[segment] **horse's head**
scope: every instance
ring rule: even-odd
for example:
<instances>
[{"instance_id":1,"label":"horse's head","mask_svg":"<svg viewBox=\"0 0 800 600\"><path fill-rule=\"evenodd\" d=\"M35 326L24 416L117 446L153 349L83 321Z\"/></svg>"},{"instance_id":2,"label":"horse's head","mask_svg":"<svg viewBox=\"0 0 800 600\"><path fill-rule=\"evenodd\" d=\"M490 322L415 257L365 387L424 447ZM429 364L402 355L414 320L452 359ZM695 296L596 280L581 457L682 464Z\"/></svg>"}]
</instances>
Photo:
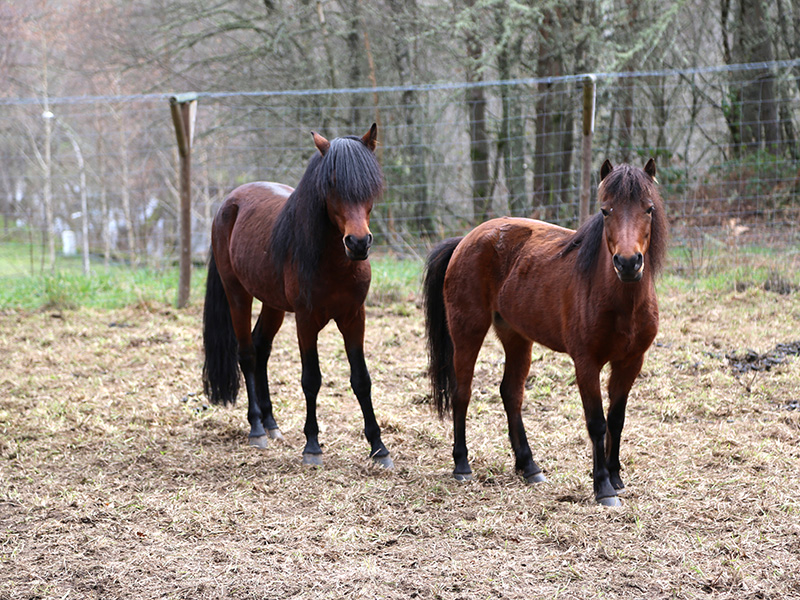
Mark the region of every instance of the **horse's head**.
<instances>
[{"instance_id":1,"label":"horse's head","mask_svg":"<svg viewBox=\"0 0 800 600\"><path fill-rule=\"evenodd\" d=\"M602 164L600 176L601 180L598 189L598 198L603 216L605 241L612 258L613 267L621 282L636 282L642 279L645 266L645 256L650 245L652 225L655 211L661 210L660 196L656 187L656 162L651 158L642 169L623 164L614 168L608 160Z\"/></svg>"},{"instance_id":2,"label":"horse's head","mask_svg":"<svg viewBox=\"0 0 800 600\"><path fill-rule=\"evenodd\" d=\"M375 123L363 137L351 136L339 138L329 141L317 133L312 132L316 146L328 165L326 180L327 189L325 195L326 206L329 219L340 232L347 257L355 261L367 259L373 242L373 237L369 228L370 215L375 198L383 191L383 181L381 171L374 153L377 141L377 127Z\"/></svg>"}]
</instances>

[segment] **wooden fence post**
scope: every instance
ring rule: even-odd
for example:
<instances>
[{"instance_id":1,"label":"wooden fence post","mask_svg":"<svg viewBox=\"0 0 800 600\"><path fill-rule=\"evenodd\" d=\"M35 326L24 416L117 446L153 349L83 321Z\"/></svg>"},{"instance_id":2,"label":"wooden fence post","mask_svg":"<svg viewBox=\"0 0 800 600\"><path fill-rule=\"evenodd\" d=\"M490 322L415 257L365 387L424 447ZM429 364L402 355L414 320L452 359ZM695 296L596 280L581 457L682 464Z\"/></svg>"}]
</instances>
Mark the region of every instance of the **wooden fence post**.
<instances>
[{"instance_id":1,"label":"wooden fence post","mask_svg":"<svg viewBox=\"0 0 800 600\"><path fill-rule=\"evenodd\" d=\"M585 77L583 83L582 147L581 158L581 178L579 223L583 224L590 216L591 181L592 161L592 141L594 126L594 122L596 91L596 75L590 74Z\"/></svg>"},{"instance_id":2,"label":"wooden fence post","mask_svg":"<svg viewBox=\"0 0 800 600\"><path fill-rule=\"evenodd\" d=\"M191 152L197 103L197 95L193 93L170 96L170 107L178 145L180 160L180 230L179 284L177 308L184 308L187 304L189 299L191 286L191 265L192 246L191 223Z\"/></svg>"}]
</instances>

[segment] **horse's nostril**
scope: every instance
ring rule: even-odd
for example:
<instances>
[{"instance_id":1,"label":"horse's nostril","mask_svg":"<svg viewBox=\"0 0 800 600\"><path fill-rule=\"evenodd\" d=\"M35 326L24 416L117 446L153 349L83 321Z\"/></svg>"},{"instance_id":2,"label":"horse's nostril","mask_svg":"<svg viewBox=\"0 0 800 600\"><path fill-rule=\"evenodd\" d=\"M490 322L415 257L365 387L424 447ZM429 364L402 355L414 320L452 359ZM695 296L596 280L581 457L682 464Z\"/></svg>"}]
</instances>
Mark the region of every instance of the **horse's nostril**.
<instances>
[{"instance_id":1,"label":"horse's nostril","mask_svg":"<svg viewBox=\"0 0 800 600\"><path fill-rule=\"evenodd\" d=\"M346 247L352 250L354 247L354 240L353 236L349 234L345 236L344 241Z\"/></svg>"},{"instance_id":2,"label":"horse's nostril","mask_svg":"<svg viewBox=\"0 0 800 600\"><path fill-rule=\"evenodd\" d=\"M374 239L372 234L370 232L366 237L366 241L367 247L370 247L372 244Z\"/></svg>"}]
</instances>

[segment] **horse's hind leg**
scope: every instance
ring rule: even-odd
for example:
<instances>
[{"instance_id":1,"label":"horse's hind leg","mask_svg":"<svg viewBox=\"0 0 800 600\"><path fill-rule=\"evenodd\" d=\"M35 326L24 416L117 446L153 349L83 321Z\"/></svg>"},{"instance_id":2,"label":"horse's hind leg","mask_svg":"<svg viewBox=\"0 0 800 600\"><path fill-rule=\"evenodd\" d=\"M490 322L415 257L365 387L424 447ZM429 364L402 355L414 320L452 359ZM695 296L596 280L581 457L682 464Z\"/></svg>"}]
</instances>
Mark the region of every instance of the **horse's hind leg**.
<instances>
[{"instance_id":1,"label":"horse's hind leg","mask_svg":"<svg viewBox=\"0 0 800 600\"><path fill-rule=\"evenodd\" d=\"M524 394L524 384L530 368L532 343L509 328L496 318L495 327L498 336L504 347L506 357L504 373L500 389L501 394L508 421L509 437L515 456L515 469L520 472L527 483L534 483L546 481L541 469L533 459L522 419L521 411Z\"/></svg>"},{"instance_id":2,"label":"horse's hind leg","mask_svg":"<svg viewBox=\"0 0 800 600\"><path fill-rule=\"evenodd\" d=\"M255 394L256 402L249 408L248 417L252 420L260 420L266 430L268 439L282 439L282 435L274 418L272 405L269 390L267 365L271 351L273 340L283 321L285 312L264 307L253 330L252 337L255 350ZM262 444L257 442L253 445L265 445L266 440L261 440Z\"/></svg>"},{"instance_id":3,"label":"horse's hind leg","mask_svg":"<svg viewBox=\"0 0 800 600\"><path fill-rule=\"evenodd\" d=\"M469 481L472 477L472 471L469 462L466 441L466 416L471 397L471 391L475 365L482 344L491 324L489 316L481 313L480 309L463 303L457 306L454 300L448 303L448 322L453 343L453 365L456 384L451 402L452 410L454 443L453 448L454 469L453 476L457 481Z\"/></svg>"},{"instance_id":4,"label":"horse's hind leg","mask_svg":"<svg viewBox=\"0 0 800 600\"><path fill-rule=\"evenodd\" d=\"M257 352L253 342L253 336L251 330L253 296L249 294L237 280L230 279L225 282L226 293L228 297L232 324L238 344L238 362L244 378L248 402L248 418L251 428L249 435L250 445L264 448L267 444L268 437L261 419L261 410L258 403L258 392L256 378Z\"/></svg>"},{"instance_id":5,"label":"horse's hind leg","mask_svg":"<svg viewBox=\"0 0 800 600\"><path fill-rule=\"evenodd\" d=\"M467 345L463 344L459 345L454 342L454 350L453 357L456 386L451 402L452 406L453 432L453 456L454 464L453 477L458 481L468 481L472 479L472 471L469 463L466 439L466 419L468 407L471 399L471 392L474 369L481 343Z\"/></svg>"},{"instance_id":6,"label":"horse's hind leg","mask_svg":"<svg viewBox=\"0 0 800 600\"><path fill-rule=\"evenodd\" d=\"M388 451L382 442L380 428L375 417L371 394L371 380L367 367L364 355L364 342L365 320L364 307L363 306L349 319L337 319L337 325L343 337L346 351L351 370L351 386L360 404L365 424L364 433L371 447L370 456L374 462L388 469L393 468L393 462Z\"/></svg>"},{"instance_id":7,"label":"horse's hind leg","mask_svg":"<svg viewBox=\"0 0 800 600\"><path fill-rule=\"evenodd\" d=\"M606 461L611 484L618 493L623 492L625 487L620 475L621 468L619 455L621 436L624 425L628 394L641 369L643 362L643 354L628 362L612 362L611 367L611 372L608 385L609 403L607 418L608 433L606 443Z\"/></svg>"}]
</instances>

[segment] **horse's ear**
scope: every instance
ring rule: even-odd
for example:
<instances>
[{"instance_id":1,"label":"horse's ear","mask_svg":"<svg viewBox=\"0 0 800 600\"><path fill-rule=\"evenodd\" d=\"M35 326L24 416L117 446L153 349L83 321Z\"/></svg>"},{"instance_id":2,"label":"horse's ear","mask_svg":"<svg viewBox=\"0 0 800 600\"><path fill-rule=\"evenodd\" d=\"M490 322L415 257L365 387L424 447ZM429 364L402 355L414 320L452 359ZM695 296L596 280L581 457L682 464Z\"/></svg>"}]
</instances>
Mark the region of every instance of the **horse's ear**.
<instances>
[{"instance_id":1,"label":"horse's ear","mask_svg":"<svg viewBox=\"0 0 800 600\"><path fill-rule=\"evenodd\" d=\"M330 148L330 142L325 138L319 134L312 131L312 135L316 146L320 153L324 156Z\"/></svg>"},{"instance_id":2,"label":"horse's ear","mask_svg":"<svg viewBox=\"0 0 800 600\"><path fill-rule=\"evenodd\" d=\"M613 169L613 165L607 158L601 166L600 174L600 178L601 182Z\"/></svg>"},{"instance_id":3,"label":"horse's ear","mask_svg":"<svg viewBox=\"0 0 800 600\"><path fill-rule=\"evenodd\" d=\"M654 180L656 180L656 164L654 159L650 158L644 167L644 171Z\"/></svg>"},{"instance_id":4,"label":"horse's ear","mask_svg":"<svg viewBox=\"0 0 800 600\"><path fill-rule=\"evenodd\" d=\"M363 143L372 151L374 152L376 148L377 142L377 124L373 123L368 132L361 138Z\"/></svg>"}]
</instances>

